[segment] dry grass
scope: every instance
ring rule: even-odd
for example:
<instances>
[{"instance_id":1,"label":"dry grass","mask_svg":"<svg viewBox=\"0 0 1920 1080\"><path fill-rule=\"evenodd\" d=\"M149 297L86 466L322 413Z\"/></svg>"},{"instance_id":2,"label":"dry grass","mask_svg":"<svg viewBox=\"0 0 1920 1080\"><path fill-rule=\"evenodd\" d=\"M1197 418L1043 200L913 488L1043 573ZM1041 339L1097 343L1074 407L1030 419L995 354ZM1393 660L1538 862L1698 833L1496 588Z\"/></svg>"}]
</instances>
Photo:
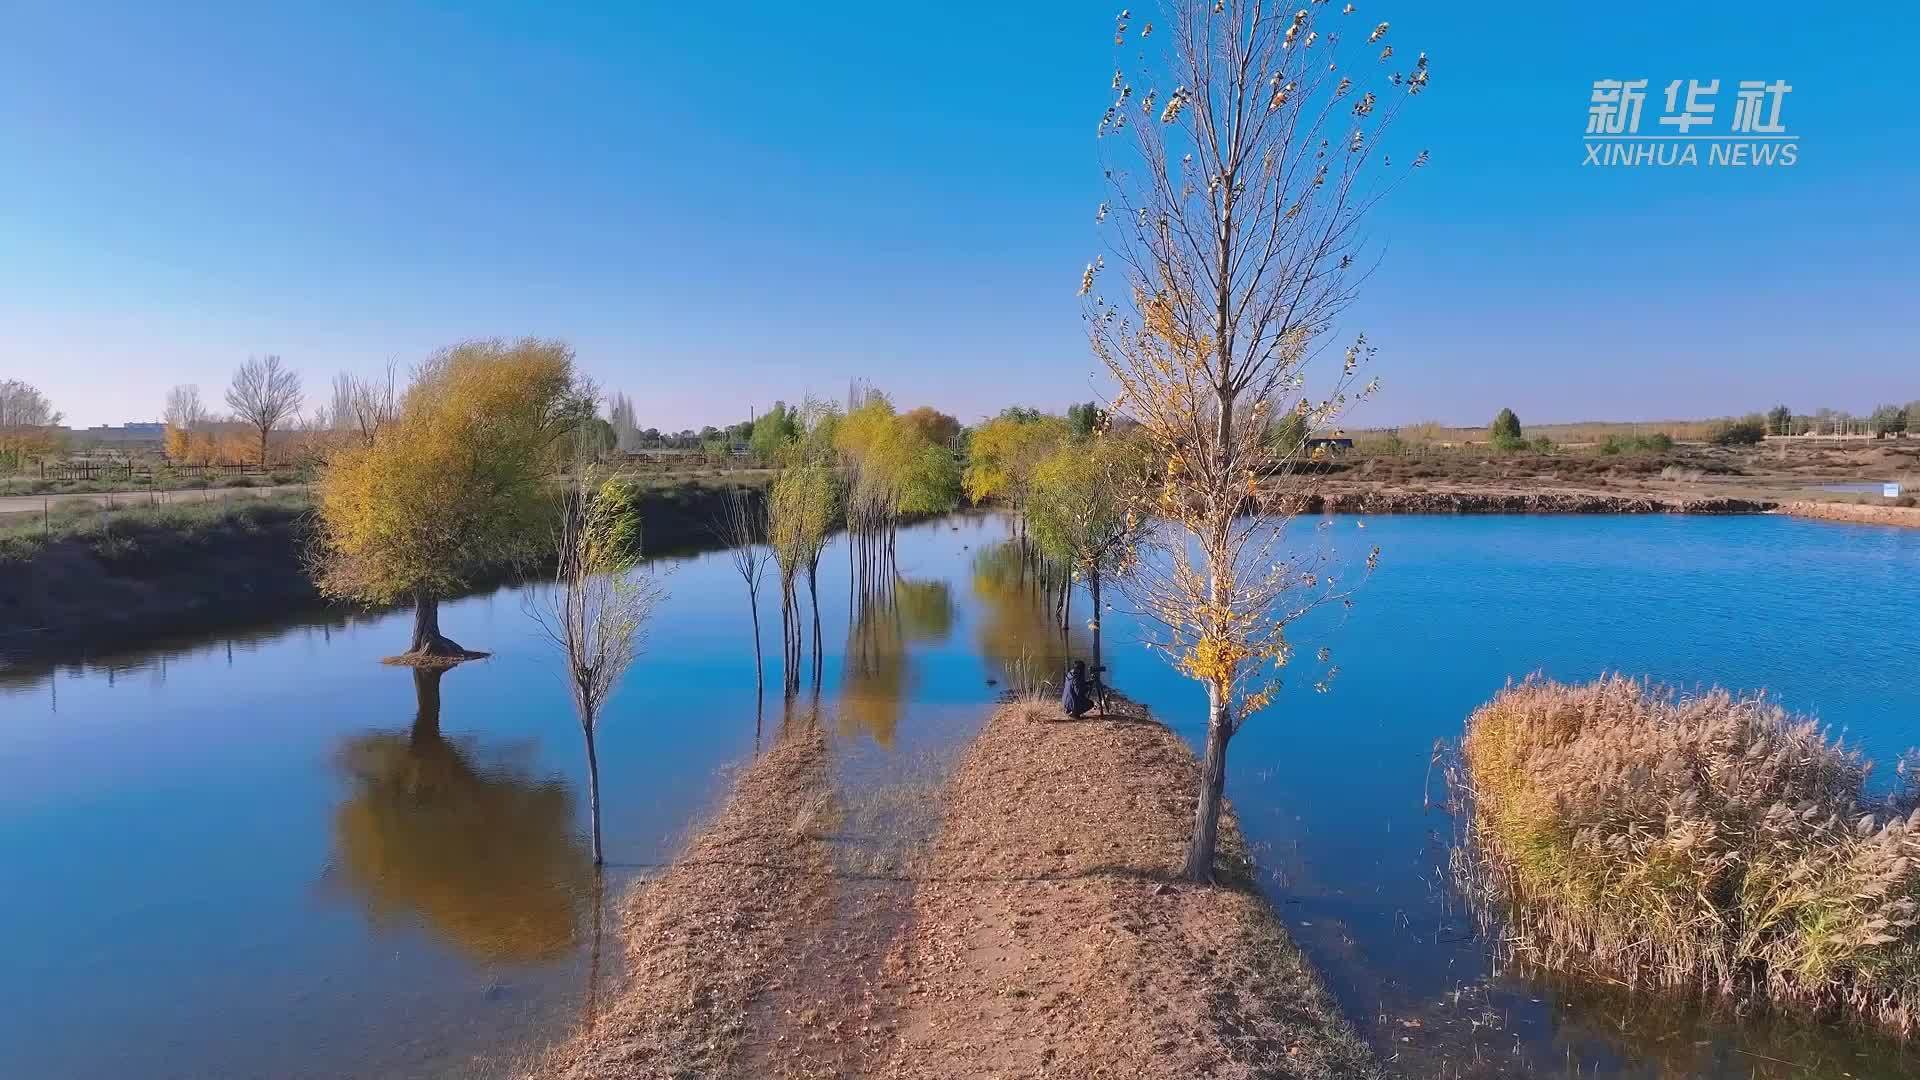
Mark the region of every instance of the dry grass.
<instances>
[{"instance_id":1,"label":"dry grass","mask_svg":"<svg viewBox=\"0 0 1920 1080\"><path fill-rule=\"evenodd\" d=\"M1536 679L1509 687L1470 717L1455 776L1466 836L1455 859L1460 879L1484 923L1505 922L1507 943L1520 961L1625 984L1866 1020L1904 1036L1920 1029L1920 791L1909 774L1893 798L1875 801L1863 789L1869 765L1809 720L1791 716L1761 697L1736 697L1719 690L1685 697L1629 679L1609 678L1577 687Z\"/></svg>"}]
</instances>

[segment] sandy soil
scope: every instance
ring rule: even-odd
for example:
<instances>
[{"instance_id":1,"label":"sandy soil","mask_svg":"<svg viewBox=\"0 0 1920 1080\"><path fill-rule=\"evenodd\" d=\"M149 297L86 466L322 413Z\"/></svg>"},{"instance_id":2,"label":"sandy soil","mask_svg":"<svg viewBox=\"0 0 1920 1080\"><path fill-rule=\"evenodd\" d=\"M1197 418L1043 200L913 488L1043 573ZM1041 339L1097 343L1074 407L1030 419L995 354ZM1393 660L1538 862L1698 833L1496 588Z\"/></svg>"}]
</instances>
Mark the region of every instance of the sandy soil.
<instances>
[{"instance_id":1,"label":"sandy soil","mask_svg":"<svg viewBox=\"0 0 1920 1080\"><path fill-rule=\"evenodd\" d=\"M1920 527L1920 507L1909 507L1832 502L1811 502L1793 501L1780 504L1778 511L1796 516L1843 522Z\"/></svg>"},{"instance_id":2,"label":"sandy soil","mask_svg":"<svg viewBox=\"0 0 1920 1080\"><path fill-rule=\"evenodd\" d=\"M894 812L839 805L832 793L830 750L817 728L791 732L741 773L732 798L670 870L635 889L626 918L630 976L611 1011L532 1071L538 1078L791 1078L1260 1077L1372 1077L1373 1062L1256 891L1237 827L1223 829L1221 886L1197 887L1171 880L1190 824L1197 764L1181 739L1144 717L1072 722L1049 705L1002 706L966 752L935 801L943 812L933 844L905 858L858 866L834 850Z\"/></svg>"}]
</instances>

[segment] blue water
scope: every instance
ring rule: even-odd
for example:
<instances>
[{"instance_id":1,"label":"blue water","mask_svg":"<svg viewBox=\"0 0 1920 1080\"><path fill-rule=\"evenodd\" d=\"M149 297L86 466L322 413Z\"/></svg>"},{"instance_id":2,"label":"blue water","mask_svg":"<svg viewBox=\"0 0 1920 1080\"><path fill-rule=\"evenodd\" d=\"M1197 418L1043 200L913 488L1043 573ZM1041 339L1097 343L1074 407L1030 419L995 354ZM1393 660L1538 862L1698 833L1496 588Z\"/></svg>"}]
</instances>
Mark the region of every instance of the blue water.
<instances>
[{"instance_id":1,"label":"blue water","mask_svg":"<svg viewBox=\"0 0 1920 1080\"><path fill-rule=\"evenodd\" d=\"M93 662L0 673L0 1000L0 1076L291 1076L420 1077L484 1075L565 1032L612 979L619 951L610 930L595 954L596 913L610 925L624 884L667 857L779 718L778 637L768 636L770 697L757 709L744 588L722 553L662 565L670 598L601 729L609 881L597 889L585 868L582 748L553 656L510 589L445 605L441 621L452 638L496 654L443 677L437 723L418 723L423 701L410 672L377 663L405 639L407 615L288 624ZM1311 662L1231 746L1229 790L1283 916L1362 1029L1402 1075L1771 1073L1757 1054L1887 1076L1915 1067L1880 1043L1815 1028L1724 1026L1493 974L1443 887L1445 817L1423 807L1432 747L1508 680L1536 671L1571 680L1617 670L1682 684L1771 689L1789 708L1816 714L1883 762L1920 740L1920 532L1763 517L1644 517L1333 518L1325 532L1343 552L1381 546L1382 562L1349 611L1308 623L1300 655L1326 644L1342 670L1328 693L1314 693ZM1025 666L1054 668L1060 654L1036 600L977 559L1006 533L999 519L968 515L903 532L895 630L850 652L846 561L837 547L822 562L823 706L833 713L843 756L868 763L964 742L997 692ZM1115 611L1105 626L1114 683L1190 738L1201 733L1203 697L1142 648L1129 616ZM763 623L777 633L777 597L762 592Z\"/></svg>"}]
</instances>

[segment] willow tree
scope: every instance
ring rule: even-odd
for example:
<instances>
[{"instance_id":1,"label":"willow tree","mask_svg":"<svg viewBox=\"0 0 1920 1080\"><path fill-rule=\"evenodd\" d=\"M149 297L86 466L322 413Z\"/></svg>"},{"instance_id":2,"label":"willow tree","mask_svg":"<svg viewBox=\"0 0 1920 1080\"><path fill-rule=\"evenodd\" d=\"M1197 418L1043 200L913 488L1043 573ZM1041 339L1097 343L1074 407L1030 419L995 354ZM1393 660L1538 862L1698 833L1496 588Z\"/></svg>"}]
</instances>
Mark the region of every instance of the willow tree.
<instances>
[{"instance_id":1,"label":"willow tree","mask_svg":"<svg viewBox=\"0 0 1920 1080\"><path fill-rule=\"evenodd\" d=\"M1092 655L1096 671L1101 665L1102 580L1108 575L1126 571L1134 557L1137 540L1146 523L1136 496L1151 479L1144 445L1102 433L1082 442L1064 444L1037 465L1032 478L1028 512L1032 534L1043 553L1061 562L1087 583L1091 607Z\"/></svg>"},{"instance_id":2,"label":"willow tree","mask_svg":"<svg viewBox=\"0 0 1920 1080\"><path fill-rule=\"evenodd\" d=\"M1402 104L1428 83L1427 57L1398 62L1384 22L1372 26L1323 5L1285 6L1251 0L1174 0L1164 31L1152 37L1120 18L1115 43L1141 43L1139 82L1122 69L1113 78L1114 100L1100 124L1111 197L1099 210L1122 281L1115 299L1096 294L1105 257L1089 266L1081 282L1092 346L1118 386L1114 410L1137 420L1164 476L1152 499L1151 551L1128 582L1136 603L1152 620L1153 643L1208 694L1208 723L1198 803L1183 873L1195 881L1212 877L1229 742L1247 719L1271 703L1293 650L1286 628L1316 605L1345 597L1324 545L1303 543L1287 518L1305 505L1312 476L1296 470L1304 446L1275 446L1270 434L1275 413L1291 407L1315 430L1373 388L1357 385L1357 370L1371 353L1361 336L1309 394L1308 375L1364 274L1356 268L1364 217L1395 181L1381 140ZM1147 63L1144 50L1165 44L1165 65ZM1402 165L1424 165L1424 151Z\"/></svg>"},{"instance_id":3,"label":"willow tree","mask_svg":"<svg viewBox=\"0 0 1920 1080\"><path fill-rule=\"evenodd\" d=\"M1018 514L1024 514L1033 468L1069 436L1069 428L1065 421L1057 417L1011 409L975 429L969 444L969 461L962 478L966 495L975 503L995 499L1004 501Z\"/></svg>"},{"instance_id":4,"label":"willow tree","mask_svg":"<svg viewBox=\"0 0 1920 1080\"><path fill-rule=\"evenodd\" d=\"M764 688L764 663L758 607L758 591L771 551L760 543L767 533L767 504L744 487L735 486L727 489L722 512L713 525L714 535L726 549L733 566L741 576L749 594L751 622L755 650L756 690Z\"/></svg>"},{"instance_id":5,"label":"willow tree","mask_svg":"<svg viewBox=\"0 0 1920 1080\"><path fill-rule=\"evenodd\" d=\"M562 343L528 339L515 342L475 341L445 349L424 363L399 403L398 416L375 429L370 440L340 447L331 455L316 491L319 528L313 568L321 591L330 597L377 606L411 601L415 614L410 648L394 662L446 665L474 655L440 633L438 603L484 574L549 552L553 499L544 482L564 465L578 424L593 413L592 393L575 372L572 350Z\"/></svg>"},{"instance_id":6,"label":"willow tree","mask_svg":"<svg viewBox=\"0 0 1920 1080\"><path fill-rule=\"evenodd\" d=\"M804 634L797 588L800 572L806 571L812 610L814 653L813 666L817 677L821 665L820 619L817 594L817 572L819 560L839 510L839 486L830 467L811 463L784 470L772 486L768 508L768 529L770 544L781 580L784 688L789 697L799 690Z\"/></svg>"},{"instance_id":7,"label":"willow tree","mask_svg":"<svg viewBox=\"0 0 1920 1080\"><path fill-rule=\"evenodd\" d=\"M566 680L583 734L588 772L593 864L603 864L597 726L609 698L642 648L646 624L663 593L650 579L636 573L640 560L640 522L636 494L631 483L615 477L594 486L584 470L562 500L553 589L529 608L545 634L566 658Z\"/></svg>"},{"instance_id":8,"label":"willow tree","mask_svg":"<svg viewBox=\"0 0 1920 1080\"><path fill-rule=\"evenodd\" d=\"M951 447L931 440L923 413L898 414L884 394L869 390L862 404L843 417L834 432L834 444L845 475L847 524L856 565L873 572L891 568L899 524L905 514L940 514L955 508L960 497L960 467Z\"/></svg>"}]
</instances>

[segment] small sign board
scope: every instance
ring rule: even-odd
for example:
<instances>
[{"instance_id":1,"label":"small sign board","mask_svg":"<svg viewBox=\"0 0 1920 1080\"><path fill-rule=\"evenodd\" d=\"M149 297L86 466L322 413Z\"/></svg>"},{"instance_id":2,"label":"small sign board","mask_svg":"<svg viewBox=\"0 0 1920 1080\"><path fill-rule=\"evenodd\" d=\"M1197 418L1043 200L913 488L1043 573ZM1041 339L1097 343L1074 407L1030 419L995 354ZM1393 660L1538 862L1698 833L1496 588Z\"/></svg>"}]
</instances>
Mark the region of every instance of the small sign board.
<instances>
[{"instance_id":1,"label":"small sign board","mask_svg":"<svg viewBox=\"0 0 1920 1080\"><path fill-rule=\"evenodd\" d=\"M1883 484L1883 497L1890 499L1899 498L1902 493L1902 485L1898 483L1889 482Z\"/></svg>"}]
</instances>

